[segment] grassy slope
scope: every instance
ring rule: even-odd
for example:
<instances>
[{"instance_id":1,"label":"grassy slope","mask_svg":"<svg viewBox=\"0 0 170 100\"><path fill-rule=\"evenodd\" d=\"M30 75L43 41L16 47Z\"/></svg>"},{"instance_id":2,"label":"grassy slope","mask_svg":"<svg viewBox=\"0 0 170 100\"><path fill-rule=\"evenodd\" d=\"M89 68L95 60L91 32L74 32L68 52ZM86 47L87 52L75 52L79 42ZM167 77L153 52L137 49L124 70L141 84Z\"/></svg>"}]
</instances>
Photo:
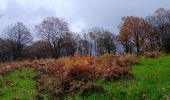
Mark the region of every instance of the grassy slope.
<instances>
[{"instance_id":1,"label":"grassy slope","mask_svg":"<svg viewBox=\"0 0 170 100\"><path fill-rule=\"evenodd\" d=\"M77 96L72 100L83 100L81 99L88 100L116 100L145 100L143 99L150 100L169 100L170 98L170 56L165 56L167 57L162 57L158 59L142 59L141 63L142 64L133 66L132 71L134 78L131 80L120 80L116 82L109 82L97 81L96 84L101 85L107 91L103 94L95 94L88 96L83 97L79 96Z\"/></svg>"},{"instance_id":2,"label":"grassy slope","mask_svg":"<svg viewBox=\"0 0 170 100\"><path fill-rule=\"evenodd\" d=\"M112 99L121 100L140 100L147 99L156 100L165 99L169 100L170 98L170 56L165 56L167 57L162 57L159 59L142 59L141 64L132 67L132 72L134 76L135 77L131 80L121 80L114 82L110 82L98 81L94 82L98 85L101 85L107 91L103 94L94 94L87 96L83 97L79 96L77 96L72 100L83 100L81 99L88 100L114 100ZM26 100L34 100L36 95L35 86L36 82L32 79L36 74L33 69L28 69L26 70L20 71L16 71L4 77L0 77L0 100L11 100L15 99Z\"/></svg>"},{"instance_id":3,"label":"grassy slope","mask_svg":"<svg viewBox=\"0 0 170 100\"><path fill-rule=\"evenodd\" d=\"M4 77L0 77L0 100L16 100L14 99L19 100L17 99L22 100L34 100L36 95L35 84L36 84L35 80L32 79L36 74L34 70L32 69L25 69L27 70L17 71L16 71Z\"/></svg>"}]
</instances>

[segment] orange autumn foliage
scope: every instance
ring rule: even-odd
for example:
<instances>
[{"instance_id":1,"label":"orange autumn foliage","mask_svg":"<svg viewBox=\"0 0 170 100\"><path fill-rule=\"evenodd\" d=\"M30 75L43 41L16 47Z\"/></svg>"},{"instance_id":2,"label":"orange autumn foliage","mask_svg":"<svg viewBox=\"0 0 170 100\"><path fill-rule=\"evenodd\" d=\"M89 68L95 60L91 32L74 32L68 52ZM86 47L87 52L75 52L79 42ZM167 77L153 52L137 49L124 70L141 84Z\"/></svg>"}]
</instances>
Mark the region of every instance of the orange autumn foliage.
<instances>
[{"instance_id":1,"label":"orange autumn foliage","mask_svg":"<svg viewBox=\"0 0 170 100\"><path fill-rule=\"evenodd\" d=\"M19 70L20 69L28 67L32 67L33 68L38 72L38 76L36 77L37 83L37 88L36 86L38 93L37 98L41 98L41 93L47 91L52 100L53 95L59 96L60 95L61 96L60 100L63 96L61 95L73 95L78 92L84 94L89 93L87 92L98 90L103 91L103 89L102 88L97 86L90 82L97 79L100 80L113 81L124 78L131 78L132 75L130 71L130 66L134 64L138 64L139 62L136 56L134 55L120 55L116 56L112 54L105 54L105 55L97 57L85 56L78 56L62 58L55 60L57 59L46 59L23 62L22 63L17 65L17 63L13 64L13 67L8 67L7 65L3 65L12 70L5 72L3 68L0 68L0 72L8 73L9 72L17 68L16 66L19 66Z\"/></svg>"}]
</instances>

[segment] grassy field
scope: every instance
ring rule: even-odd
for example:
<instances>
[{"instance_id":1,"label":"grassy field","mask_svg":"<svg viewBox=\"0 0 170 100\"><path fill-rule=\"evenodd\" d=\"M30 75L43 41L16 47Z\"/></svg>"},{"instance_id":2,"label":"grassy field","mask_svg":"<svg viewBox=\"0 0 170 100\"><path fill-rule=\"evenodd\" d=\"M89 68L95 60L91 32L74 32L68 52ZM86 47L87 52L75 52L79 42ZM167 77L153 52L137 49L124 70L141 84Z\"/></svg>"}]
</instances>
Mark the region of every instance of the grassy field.
<instances>
[{"instance_id":1,"label":"grassy field","mask_svg":"<svg viewBox=\"0 0 170 100\"><path fill-rule=\"evenodd\" d=\"M2 77L0 77L0 100L34 100L36 96L36 92L35 87L36 82L37 81L33 80L33 78L36 74L34 70L32 69L24 69L26 70L19 71L19 70L7 75L8 76Z\"/></svg>"},{"instance_id":2,"label":"grassy field","mask_svg":"<svg viewBox=\"0 0 170 100\"><path fill-rule=\"evenodd\" d=\"M101 94L98 94L92 93L86 96L81 96L77 95L72 98L71 97L67 97L64 99L69 100L170 100L170 56L165 56L160 58L154 59L146 59L142 58L141 60L141 64L133 66L132 67L133 78L129 80L130 79L119 80L114 82L98 81L100 80L93 81L95 84L100 86L104 88L105 92ZM36 81L32 79L36 74L36 72L32 69L25 69L27 70L20 71L16 71L4 77L0 76L0 100L11 100L15 99L24 100L32 100L36 99L36 92L35 87Z\"/></svg>"},{"instance_id":3,"label":"grassy field","mask_svg":"<svg viewBox=\"0 0 170 100\"><path fill-rule=\"evenodd\" d=\"M106 91L105 94L94 94L87 96L82 97L80 96L76 96L72 99L75 100L170 100L170 56L165 56L167 57L162 57L158 59L145 59L143 58L140 65L136 65L132 67L132 71L134 78L130 80L121 80L114 82L95 81L96 84L101 86L104 87L105 91Z\"/></svg>"}]
</instances>

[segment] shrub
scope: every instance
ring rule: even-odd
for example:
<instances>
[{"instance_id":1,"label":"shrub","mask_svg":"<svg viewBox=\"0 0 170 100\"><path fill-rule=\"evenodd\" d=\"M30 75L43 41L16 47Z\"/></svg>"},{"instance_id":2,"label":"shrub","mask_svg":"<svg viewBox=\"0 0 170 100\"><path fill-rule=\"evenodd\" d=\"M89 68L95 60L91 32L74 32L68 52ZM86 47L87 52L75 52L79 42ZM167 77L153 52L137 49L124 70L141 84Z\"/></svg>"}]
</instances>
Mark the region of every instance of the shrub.
<instances>
[{"instance_id":1,"label":"shrub","mask_svg":"<svg viewBox=\"0 0 170 100\"><path fill-rule=\"evenodd\" d=\"M79 89L79 93L80 91L83 86L95 77L95 69L93 65L92 58L88 56L81 57L77 56L73 57L71 57L59 59L60 60L50 62L49 64L45 64L45 67L40 66L40 62L35 64L38 67L35 67L36 69L40 74L40 79L38 79L37 83L38 91L40 91L40 93L44 93L41 91L47 91L51 97L48 98L53 99L53 97L61 97L60 99L65 95L69 94L71 95L75 94ZM37 97L41 98L41 94ZM76 89L77 87L77 90Z\"/></svg>"},{"instance_id":2,"label":"shrub","mask_svg":"<svg viewBox=\"0 0 170 100\"><path fill-rule=\"evenodd\" d=\"M87 67L89 66L83 68L77 67L71 68L66 70L64 73L64 77L65 77L71 80L81 81L85 82L89 81L95 77L95 69L92 67Z\"/></svg>"},{"instance_id":3,"label":"shrub","mask_svg":"<svg viewBox=\"0 0 170 100\"><path fill-rule=\"evenodd\" d=\"M128 68L116 66L111 66L104 68L102 71L102 77L101 75L102 79L103 79L107 81L111 81L124 78L130 78L132 76Z\"/></svg>"},{"instance_id":4,"label":"shrub","mask_svg":"<svg viewBox=\"0 0 170 100\"><path fill-rule=\"evenodd\" d=\"M93 59L91 57L87 56L82 57L76 56L77 57L73 57L69 59L70 60L66 62L64 68L64 76L70 79L70 80L83 81L88 81L94 78L95 76L95 67L93 63Z\"/></svg>"},{"instance_id":5,"label":"shrub","mask_svg":"<svg viewBox=\"0 0 170 100\"><path fill-rule=\"evenodd\" d=\"M91 83L87 83L83 85L80 87L80 94L83 95L88 95L94 93L103 93L104 91L104 89L100 86L95 85Z\"/></svg>"},{"instance_id":6,"label":"shrub","mask_svg":"<svg viewBox=\"0 0 170 100\"><path fill-rule=\"evenodd\" d=\"M128 67L132 65L135 65L140 63L139 58L137 55L123 54L125 55L120 55L122 56L118 57L117 64L118 65L122 67Z\"/></svg>"},{"instance_id":7,"label":"shrub","mask_svg":"<svg viewBox=\"0 0 170 100\"><path fill-rule=\"evenodd\" d=\"M71 80L68 79L63 77L64 78L59 78L53 77L55 78L44 77L37 81L37 90L39 95L37 95L37 98L42 99L43 99L43 97L42 93L48 94L48 98L53 100L54 99L58 98L60 100L67 95L68 97L68 95L72 96L78 93L78 94L82 95L86 95L90 93L101 93L105 90L102 87L94 85L94 84L87 82L83 82L79 81Z\"/></svg>"},{"instance_id":8,"label":"shrub","mask_svg":"<svg viewBox=\"0 0 170 100\"><path fill-rule=\"evenodd\" d=\"M56 60L54 59L47 59L35 60L31 62L26 61L21 63L15 63L8 65L9 64L5 65L7 67L1 67L0 69L0 73L7 73L11 71L16 69L20 69L28 67L32 67L38 72L38 76L35 78L37 82L36 88L38 92L37 99L43 99L43 94L49 94L48 98L52 100L58 98L56 97L60 97L57 99L63 99L64 95L74 95L78 93L81 95L86 95L94 92L99 93L103 91L103 88L102 88L91 83L90 82L96 79L102 79L107 81L111 81L120 79L125 78L131 78L130 67L131 65L140 63L139 62L138 57L134 55L124 55L116 56L112 54L105 54L105 55L97 57L83 56L78 56L62 58Z\"/></svg>"},{"instance_id":9,"label":"shrub","mask_svg":"<svg viewBox=\"0 0 170 100\"><path fill-rule=\"evenodd\" d=\"M159 52L145 52L144 55L145 58L157 58L161 56L161 53Z\"/></svg>"},{"instance_id":10,"label":"shrub","mask_svg":"<svg viewBox=\"0 0 170 100\"><path fill-rule=\"evenodd\" d=\"M16 70L20 70L24 69L28 67L31 67L29 62L28 61L24 61L22 62L13 62L1 64L0 69L0 75L5 75Z\"/></svg>"}]
</instances>

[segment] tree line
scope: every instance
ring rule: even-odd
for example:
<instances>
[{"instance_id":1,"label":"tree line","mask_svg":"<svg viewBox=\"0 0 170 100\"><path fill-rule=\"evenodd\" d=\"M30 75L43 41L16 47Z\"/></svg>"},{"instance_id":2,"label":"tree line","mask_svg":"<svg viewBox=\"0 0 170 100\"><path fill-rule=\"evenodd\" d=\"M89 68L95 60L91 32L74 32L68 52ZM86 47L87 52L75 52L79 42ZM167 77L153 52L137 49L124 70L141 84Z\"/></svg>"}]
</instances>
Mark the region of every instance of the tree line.
<instances>
[{"instance_id":1,"label":"tree line","mask_svg":"<svg viewBox=\"0 0 170 100\"><path fill-rule=\"evenodd\" d=\"M121 22L119 26L121 32L116 36L111 32L103 28L95 27L84 32L80 34L76 34L70 31L67 22L62 19L54 17L49 17L45 18L42 22L35 26L34 30L36 34L35 40L33 40L33 35L29 29L23 23L19 22L13 25L8 26L2 33L0 40L0 61L20 60L25 59L29 59L52 58L56 58L75 55L74 54L95 56L102 55L106 53L115 53L119 52L134 53L141 53L149 51L157 51L164 50L165 52L169 52L170 36L170 10L162 8L158 8L152 16L149 16L145 18L130 16L123 17ZM120 48L122 48L121 50L120 52Z\"/></svg>"},{"instance_id":2,"label":"tree line","mask_svg":"<svg viewBox=\"0 0 170 100\"><path fill-rule=\"evenodd\" d=\"M19 22L13 25L8 26L3 32L2 34L2 38L0 38L0 60L3 61L17 60L28 59L52 58L56 58L68 56L71 56L77 53L77 54L84 55L88 55L88 54L92 56L101 55L105 53L110 53L114 51L115 53L115 38L114 34L102 28L95 28L88 30L88 32L81 34L83 35L76 34L70 31L68 25L68 23L63 20L59 18L53 17L46 17L40 24L36 25L34 30L36 34L37 38L36 36L37 41L34 41L31 32L23 23Z\"/></svg>"}]
</instances>

